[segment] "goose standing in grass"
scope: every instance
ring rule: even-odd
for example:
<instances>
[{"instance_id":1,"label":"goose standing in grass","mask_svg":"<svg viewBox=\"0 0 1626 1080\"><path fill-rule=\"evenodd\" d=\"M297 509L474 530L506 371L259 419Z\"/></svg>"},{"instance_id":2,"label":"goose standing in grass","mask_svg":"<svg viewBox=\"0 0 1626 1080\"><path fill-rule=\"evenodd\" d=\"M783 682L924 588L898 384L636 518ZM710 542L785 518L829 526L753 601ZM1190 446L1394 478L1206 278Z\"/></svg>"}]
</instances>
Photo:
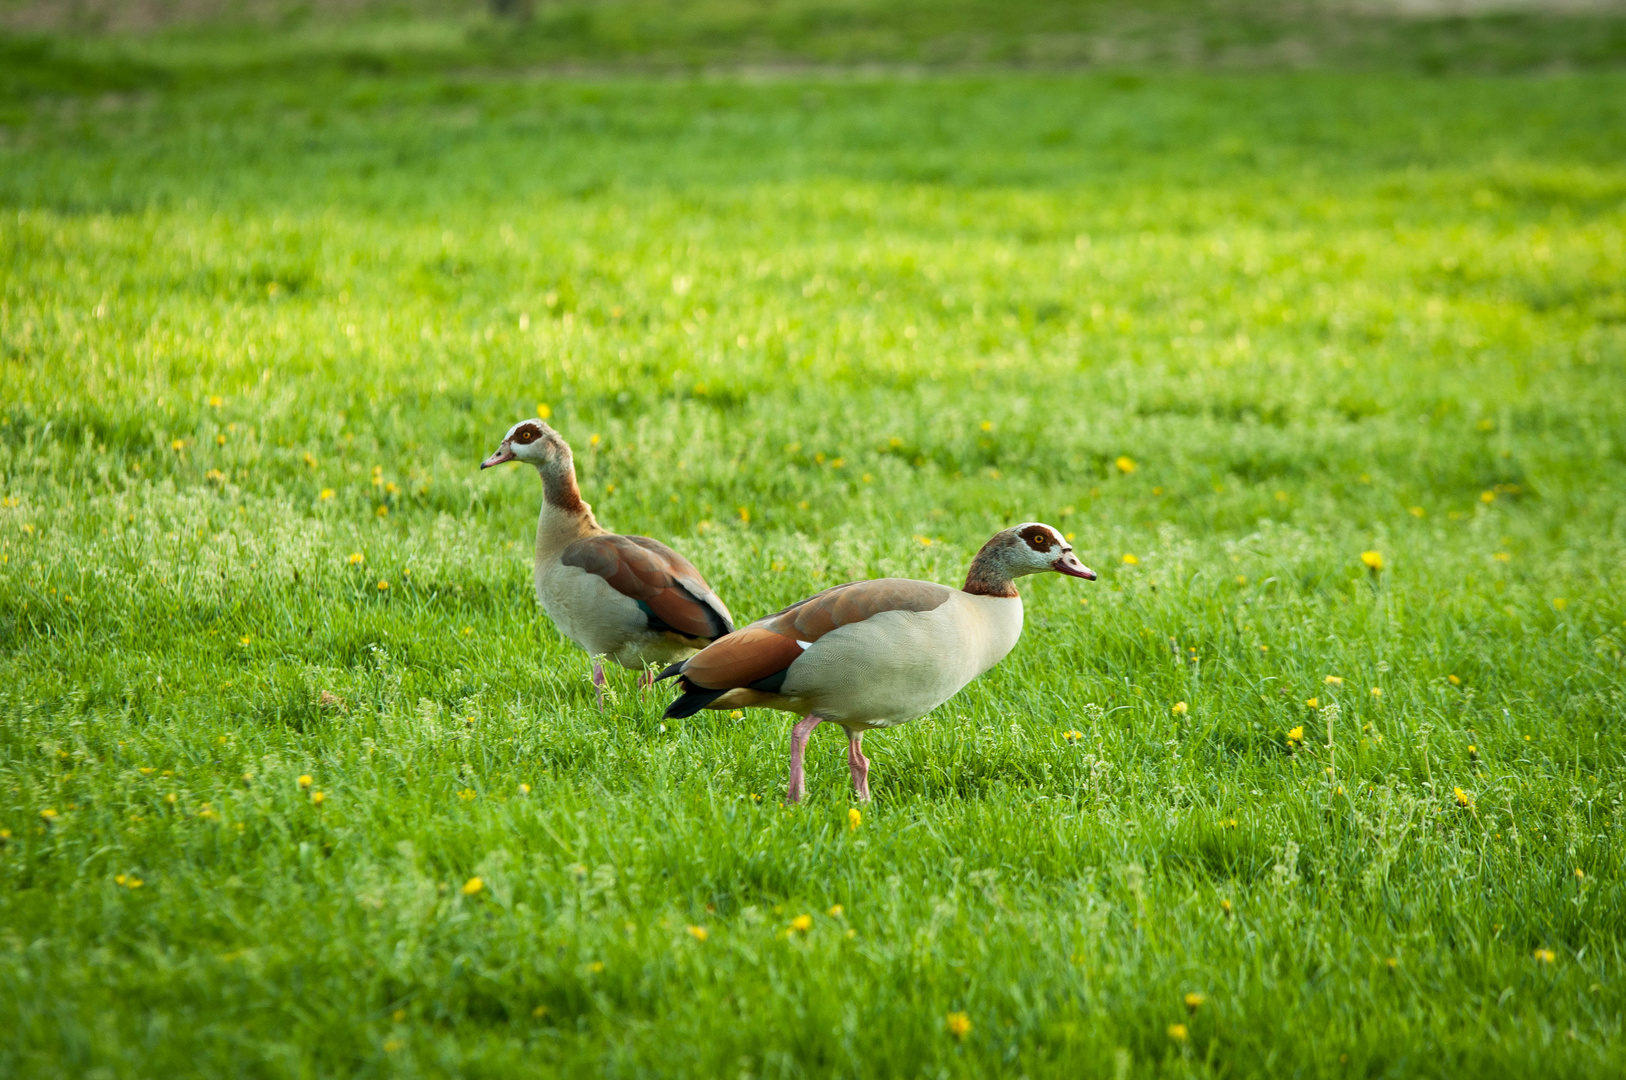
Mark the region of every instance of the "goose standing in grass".
<instances>
[{"instance_id":1,"label":"goose standing in grass","mask_svg":"<svg viewBox=\"0 0 1626 1080\"><path fill-rule=\"evenodd\" d=\"M847 729L851 778L860 800L869 800L868 763L860 744L867 729L896 726L926 714L1000 661L1017 644L1023 625L1023 607L1013 580L1046 570L1093 581L1096 575L1079 561L1066 539L1050 525L1029 522L997 533L974 557L963 589L908 579L867 580L836 586L755 622L664 670L658 678L678 677L682 694L664 711L667 718L686 718L700 710L766 706L802 715L792 731L788 802L799 802L805 791L803 758L812 729L827 720Z\"/></svg>"},{"instance_id":2,"label":"goose standing in grass","mask_svg":"<svg viewBox=\"0 0 1626 1080\"><path fill-rule=\"evenodd\" d=\"M600 657L609 657L624 668L641 671L640 686L653 683L646 667L685 659L733 630L730 612L689 561L659 542L645 537L616 535L601 527L579 493L570 446L555 430L538 418L515 423L481 469L515 460L535 466L545 486L535 546L535 589L540 604L562 633L593 657L592 675L602 709L604 675Z\"/></svg>"}]
</instances>

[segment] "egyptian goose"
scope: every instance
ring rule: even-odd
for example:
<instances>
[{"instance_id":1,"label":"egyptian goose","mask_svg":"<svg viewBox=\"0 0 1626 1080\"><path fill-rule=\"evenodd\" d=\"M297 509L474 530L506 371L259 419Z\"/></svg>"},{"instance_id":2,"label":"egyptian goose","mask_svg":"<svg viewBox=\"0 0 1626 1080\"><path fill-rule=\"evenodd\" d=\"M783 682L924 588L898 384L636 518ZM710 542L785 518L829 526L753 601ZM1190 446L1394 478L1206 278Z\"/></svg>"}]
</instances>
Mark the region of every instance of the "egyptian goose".
<instances>
[{"instance_id":1,"label":"egyptian goose","mask_svg":"<svg viewBox=\"0 0 1626 1080\"><path fill-rule=\"evenodd\" d=\"M895 726L924 715L999 662L1015 646L1023 627L1023 607L1013 579L1048 570L1093 581L1096 575L1079 561L1066 539L1050 525L1029 522L998 533L976 554L961 591L935 583L903 579L868 580L836 586L755 622L662 671L658 679L677 676L682 693L665 711L666 718L686 718L700 710L766 706L802 715L792 731L788 802L799 802L805 791L803 761L807 739L817 725L828 720L847 729L851 777L859 799L869 800L868 763L860 747L865 730Z\"/></svg>"},{"instance_id":2,"label":"egyptian goose","mask_svg":"<svg viewBox=\"0 0 1626 1080\"><path fill-rule=\"evenodd\" d=\"M690 562L655 539L612 534L598 524L589 505L580 497L570 448L558 432L538 418L515 423L481 469L515 460L536 466L545 487L535 546L535 589L540 604L562 633L593 657L593 680L602 708L604 675L600 657L609 657L625 668L643 671L640 686L653 683L646 666L683 660L734 629L729 611Z\"/></svg>"}]
</instances>

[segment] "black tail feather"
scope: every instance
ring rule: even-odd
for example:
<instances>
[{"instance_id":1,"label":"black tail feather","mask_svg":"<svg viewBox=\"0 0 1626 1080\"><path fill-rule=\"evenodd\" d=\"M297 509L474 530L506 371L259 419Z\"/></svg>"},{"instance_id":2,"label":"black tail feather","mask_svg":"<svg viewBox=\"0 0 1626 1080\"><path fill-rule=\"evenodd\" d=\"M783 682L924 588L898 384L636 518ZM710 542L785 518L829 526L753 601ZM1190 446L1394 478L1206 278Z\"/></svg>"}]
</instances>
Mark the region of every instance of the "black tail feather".
<instances>
[{"instance_id":1,"label":"black tail feather","mask_svg":"<svg viewBox=\"0 0 1626 1080\"><path fill-rule=\"evenodd\" d=\"M662 716L666 719L681 719L690 717L709 705L714 701L729 692L729 689L715 690L696 687L686 682L682 684L685 692L669 704Z\"/></svg>"},{"instance_id":2,"label":"black tail feather","mask_svg":"<svg viewBox=\"0 0 1626 1080\"><path fill-rule=\"evenodd\" d=\"M652 683L657 682L680 675L686 665L687 661L683 660L669 665L660 672L652 681Z\"/></svg>"}]
</instances>

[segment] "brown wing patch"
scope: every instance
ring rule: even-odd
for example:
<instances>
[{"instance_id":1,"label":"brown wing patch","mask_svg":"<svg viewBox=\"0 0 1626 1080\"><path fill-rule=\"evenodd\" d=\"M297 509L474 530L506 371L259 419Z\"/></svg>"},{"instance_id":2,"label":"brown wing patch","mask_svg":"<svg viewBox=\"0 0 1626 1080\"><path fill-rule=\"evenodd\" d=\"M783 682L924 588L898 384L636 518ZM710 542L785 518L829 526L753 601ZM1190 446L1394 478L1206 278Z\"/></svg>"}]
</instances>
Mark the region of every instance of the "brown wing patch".
<instances>
[{"instance_id":1,"label":"brown wing patch","mask_svg":"<svg viewBox=\"0 0 1626 1080\"><path fill-rule=\"evenodd\" d=\"M604 578L613 588L644 606L646 610L679 634L697 638L714 639L732 628L726 611L690 564L674 552L647 538L608 535L585 538L569 545L561 555L561 562Z\"/></svg>"},{"instance_id":2,"label":"brown wing patch","mask_svg":"<svg viewBox=\"0 0 1626 1080\"><path fill-rule=\"evenodd\" d=\"M743 687L785 670L803 651L794 638L759 625L753 625L720 638L685 663L682 672L685 680L698 687L714 690Z\"/></svg>"},{"instance_id":3,"label":"brown wing patch","mask_svg":"<svg viewBox=\"0 0 1626 1080\"><path fill-rule=\"evenodd\" d=\"M954 591L938 584L902 579L880 579L853 583L832 588L761 621L758 625L811 642L841 626L861 621L886 611L931 611L945 602Z\"/></svg>"}]
</instances>

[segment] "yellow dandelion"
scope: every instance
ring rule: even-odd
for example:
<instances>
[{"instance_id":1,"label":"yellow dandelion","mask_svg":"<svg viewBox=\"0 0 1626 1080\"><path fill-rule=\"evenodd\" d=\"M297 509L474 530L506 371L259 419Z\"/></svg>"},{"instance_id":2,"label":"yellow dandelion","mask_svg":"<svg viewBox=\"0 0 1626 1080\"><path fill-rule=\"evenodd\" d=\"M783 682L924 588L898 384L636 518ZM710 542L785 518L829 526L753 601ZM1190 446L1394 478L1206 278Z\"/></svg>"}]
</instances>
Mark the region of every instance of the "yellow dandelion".
<instances>
[{"instance_id":1,"label":"yellow dandelion","mask_svg":"<svg viewBox=\"0 0 1626 1080\"><path fill-rule=\"evenodd\" d=\"M688 925L686 928L687 933L699 942L703 942L707 940L709 936L709 932L705 927L696 925Z\"/></svg>"},{"instance_id":2,"label":"yellow dandelion","mask_svg":"<svg viewBox=\"0 0 1626 1080\"><path fill-rule=\"evenodd\" d=\"M1296 744L1300 744L1304 741L1305 733L1303 725L1299 725L1291 729L1287 734L1287 740L1291 743Z\"/></svg>"},{"instance_id":3,"label":"yellow dandelion","mask_svg":"<svg viewBox=\"0 0 1626 1080\"><path fill-rule=\"evenodd\" d=\"M1381 552L1374 550L1368 550L1361 554L1361 562L1373 573L1381 572L1384 568L1384 558Z\"/></svg>"},{"instance_id":4,"label":"yellow dandelion","mask_svg":"<svg viewBox=\"0 0 1626 1080\"><path fill-rule=\"evenodd\" d=\"M1338 686L1343 684L1343 678L1335 675L1327 675L1324 680L1326 685Z\"/></svg>"},{"instance_id":5,"label":"yellow dandelion","mask_svg":"<svg viewBox=\"0 0 1626 1080\"><path fill-rule=\"evenodd\" d=\"M348 558L348 563L351 565L361 565L364 561L364 554L357 552L353 552Z\"/></svg>"},{"instance_id":6,"label":"yellow dandelion","mask_svg":"<svg viewBox=\"0 0 1626 1080\"><path fill-rule=\"evenodd\" d=\"M1553 950L1543 948L1539 948L1534 951L1534 958L1539 964L1549 965L1555 962L1556 956Z\"/></svg>"},{"instance_id":7,"label":"yellow dandelion","mask_svg":"<svg viewBox=\"0 0 1626 1080\"><path fill-rule=\"evenodd\" d=\"M844 907L840 904L834 904L828 909L827 914L832 918L841 918L844 914Z\"/></svg>"},{"instance_id":8,"label":"yellow dandelion","mask_svg":"<svg viewBox=\"0 0 1626 1080\"><path fill-rule=\"evenodd\" d=\"M1395 971L1398 966L1398 960L1394 957L1390 957L1385 960L1385 966L1391 971Z\"/></svg>"},{"instance_id":9,"label":"yellow dandelion","mask_svg":"<svg viewBox=\"0 0 1626 1080\"><path fill-rule=\"evenodd\" d=\"M1424 508L1420 506L1414 506L1409 508L1409 513L1416 518L1420 518L1424 517L1426 512Z\"/></svg>"},{"instance_id":10,"label":"yellow dandelion","mask_svg":"<svg viewBox=\"0 0 1626 1080\"><path fill-rule=\"evenodd\" d=\"M811 915L807 914L802 914L793 918L790 923L790 930L795 932L806 933L812 929L813 922Z\"/></svg>"},{"instance_id":11,"label":"yellow dandelion","mask_svg":"<svg viewBox=\"0 0 1626 1080\"><path fill-rule=\"evenodd\" d=\"M379 592L387 592L390 587L388 580L380 580L376 587Z\"/></svg>"},{"instance_id":12,"label":"yellow dandelion","mask_svg":"<svg viewBox=\"0 0 1626 1080\"><path fill-rule=\"evenodd\" d=\"M223 399L217 395L211 395L208 399L208 403L211 407L218 408L223 405Z\"/></svg>"},{"instance_id":13,"label":"yellow dandelion","mask_svg":"<svg viewBox=\"0 0 1626 1080\"><path fill-rule=\"evenodd\" d=\"M1225 917L1228 919L1233 916L1233 905L1231 901L1227 899L1223 899L1220 903L1221 909Z\"/></svg>"},{"instance_id":14,"label":"yellow dandelion","mask_svg":"<svg viewBox=\"0 0 1626 1080\"><path fill-rule=\"evenodd\" d=\"M387 494L395 494L399 490L396 484L389 482L384 485L384 489Z\"/></svg>"},{"instance_id":15,"label":"yellow dandelion","mask_svg":"<svg viewBox=\"0 0 1626 1080\"><path fill-rule=\"evenodd\" d=\"M548 403L544 402L539 402L536 406L537 417L541 419L546 420L550 418L552 410Z\"/></svg>"},{"instance_id":16,"label":"yellow dandelion","mask_svg":"<svg viewBox=\"0 0 1626 1080\"><path fill-rule=\"evenodd\" d=\"M1462 685L1460 677L1454 674L1449 674L1447 677L1449 683L1454 686Z\"/></svg>"},{"instance_id":17,"label":"yellow dandelion","mask_svg":"<svg viewBox=\"0 0 1626 1080\"><path fill-rule=\"evenodd\" d=\"M1189 1033L1186 1025L1181 1023L1176 1023L1168 1026L1167 1032L1170 1039L1176 1042L1183 1043L1187 1041L1189 1037Z\"/></svg>"},{"instance_id":18,"label":"yellow dandelion","mask_svg":"<svg viewBox=\"0 0 1626 1080\"><path fill-rule=\"evenodd\" d=\"M59 816L58 811L53 808L45 808L39 811L40 817L48 823Z\"/></svg>"},{"instance_id":19,"label":"yellow dandelion","mask_svg":"<svg viewBox=\"0 0 1626 1080\"><path fill-rule=\"evenodd\" d=\"M462 894L466 896L472 896L481 892L485 887L484 883L481 877L477 876L473 876L466 881L461 888Z\"/></svg>"},{"instance_id":20,"label":"yellow dandelion","mask_svg":"<svg viewBox=\"0 0 1626 1080\"><path fill-rule=\"evenodd\" d=\"M216 437L216 442L218 446L224 446L227 440L225 434L218 434Z\"/></svg>"},{"instance_id":21,"label":"yellow dandelion","mask_svg":"<svg viewBox=\"0 0 1626 1080\"><path fill-rule=\"evenodd\" d=\"M588 972L592 974L598 974L603 972L605 968L605 964L601 961L593 961L587 965Z\"/></svg>"},{"instance_id":22,"label":"yellow dandelion","mask_svg":"<svg viewBox=\"0 0 1626 1080\"><path fill-rule=\"evenodd\" d=\"M328 488L323 488L319 495L319 500L324 501L330 500L335 497L335 493L334 489Z\"/></svg>"},{"instance_id":23,"label":"yellow dandelion","mask_svg":"<svg viewBox=\"0 0 1626 1080\"><path fill-rule=\"evenodd\" d=\"M406 1045L404 1040L397 1038L388 1038L382 1044L382 1048L388 1053L393 1053L399 1051Z\"/></svg>"},{"instance_id":24,"label":"yellow dandelion","mask_svg":"<svg viewBox=\"0 0 1626 1080\"><path fill-rule=\"evenodd\" d=\"M540 1019L546 1016L549 1010L546 1005L537 1005L532 1011L533 1018Z\"/></svg>"},{"instance_id":25,"label":"yellow dandelion","mask_svg":"<svg viewBox=\"0 0 1626 1080\"><path fill-rule=\"evenodd\" d=\"M1511 561L1511 554L1507 552L1498 552L1493 555L1493 558L1497 561L1505 563Z\"/></svg>"},{"instance_id":26,"label":"yellow dandelion","mask_svg":"<svg viewBox=\"0 0 1626 1080\"><path fill-rule=\"evenodd\" d=\"M1584 880L1585 876L1586 876L1584 872L1581 868L1577 868L1573 871L1575 876L1578 881Z\"/></svg>"},{"instance_id":27,"label":"yellow dandelion","mask_svg":"<svg viewBox=\"0 0 1626 1080\"><path fill-rule=\"evenodd\" d=\"M847 818L850 831L856 831L860 826L862 822L862 814L858 808L854 807L848 809Z\"/></svg>"},{"instance_id":28,"label":"yellow dandelion","mask_svg":"<svg viewBox=\"0 0 1626 1080\"><path fill-rule=\"evenodd\" d=\"M313 791L310 795L310 800L313 805L321 806L325 800L325 794L321 791Z\"/></svg>"},{"instance_id":29,"label":"yellow dandelion","mask_svg":"<svg viewBox=\"0 0 1626 1080\"><path fill-rule=\"evenodd\" d=\"M251 644L253 640L253 636L249 634L245 634L240 639L240 643L245 646Z\"/></svg>"},{"instance_id":30,"label":"yellow dandelion","mask_svg":"<svg viewBox=\"0 0 1626 1080\"><path fill-rule=\"evenodd\" d=\"M477 798L477 792L471 788L466 788L458 791L458 798L462 801L471 801Z\"/></svg>"},{"instance_id":31,"label":"yellow dandelion","mask_svg":"<svg viewBox=\"0 0 1626 1080\"><path fill-rule=\"evenodd\" d=\"M590 446L597 447L601 441L601 436L597 433L590 434L589 442Z\"/></svg>"},{"instance_id":32,"label":"yellow dandelion","mask_svg":"<svg viewBox=\"0 0 1626 1080\"><path fill-rule=\"evenodd\" d=\"M172 806L176 804L178 800L176 793L169 793L164 798L164 802Z\"/></svg>"},{"instance_id":33,"label":"yellow dandelion","mask_svg":"<svg viewBox=\"0 0 1626 1080\"><path fill-rule=\"evenodd\" d=\"M956 1039L963 1039L970 1031L973 1025L966 1012L950 1012L946 1018L946 1029L949 1034Z\"/></svg>"},{"instance_id":34,"label":"yellow dandelion","mask_svg":"<svg viewBox=\"0 0 1626 1080\"><path fill-rule=\"evenodd\" d=\"M1080 731L1076 730L1070 730L1063 733L1063 738L1071 743L1076 743L1082 740L1085 734Z\"/></svg>"},{"instance_id":35,"label":"yellow dandelion","mask_svg":"<svg viewBox=\"0 0 1626 1080\"><path fill-rule=\"evenodd\" d=\"M1128 474L1132 473L1136 470L1137 466L1133 460L1127 456L1119 456L1114 463L1116 467L1121 473Z\"/></svg>"},{"instance_id":36,"label":"yellow dandelion","mask_svg":"<svg viewBox=\"0 0 1626 1080\"><path fill-rule=\"evenodd\" d=\"M1125 553L1122 558L1122 562L1127 565L1138 565L1139 561L1138 557L1133 554Z\"/></svg>"},{"instance_id":37,"label":"yellow dandelion","mask_svg":"<svg viewBox=\"0 0 1626 1080\"><path fill-rule=\"evenodd\" d=\"M185 446L184 440L178 439L172 440L172 450L179 452L183 450Z\"/></svg>"},{"instance_id":38,"label":"yellow dandelion","mask_svg":"<svg viewBox=\"0 0 1626 1080\"><path fill-rule=\"evenodd\" d=\"M1319 702L1317 697L1313 697L1306 699L1305 704L1308 708L1314 709L1319 707Z\"/></svg>"},{"instance_id":39,"label":"yellow dandelion","mask_svg":"<svg viewBox=\"0 0 1626 1080\"><path fill-rule=\"evenodd\" d=\"M1383 690L1379 687L1372 687L1369 692L1373 698L1380 698L1383 694Z\"/></svg>"},{"instance_id":40,"label":"yellow dandelion","mask_svg":"<svg viewBox=\"0 0 1626 1080\"><path fill-rule=\"evenodd\" d=\"M1455 803L1458 807L1466 808L1471 805L1471 798L1461 787L1453 787L1453 796Z\"/></svg>"},{"instance_id":41,"label":"yellow dandelion","mask_svg":"<svg viewBox=\"0 0 1626 1080\"><path fill-rule=\"evenodd\" d=\"M1200 992L1189 992L1184 995L1183 1001L1188 1010L1194 1011L1201 1007L1206 1001L1206 996Z\"/></svg>"},{"instance_id":42,"label":"yellow dandelion","mask_svg":"<svg viewBox=\"0 0 1626 1080\"><path fill-rule=\"evenodd\" d=\"M518 785L519 794L524 795L528 795L532 790L529 784L521 782Z\"/></svg>"},{"instance_id":43,"label":"yellow dandelion","mask_svg":"<svg viewBox=\"0 0 1626 1080\"><path fill-rule=\"evenodd\" d=\"M144 880L137 877L131 876L125 882L126 887L133 889L137 889L143 886Z\"/></svg>"},{"instance_id":44,"label":"yellow dandelion","mask_svg":"<svg viewBox=\"0 0 1626 1080\"><path fill-rule=\"evenodd\" d=\"M1562 611L1567 607L1567 599L1562 597L1552 598L1551 603L1555 610Z\"/></svg>"},{"instance_id":45,"label":"yellow dandelion","mask_svg":"<svg viewBox=\"0 0 1626 1080\"><path fill-rule=\"evenodd\" d=\"M380 504L376 510L376 515L381 518L387 516L389 512L388 505Z\"/></svg>"},{"instance_id":46,"label":"yellow dandelion","mask_svg":"<svg viewBox=\"0 0 1626 1080\"><path fill-rule=\"evenodd\" d=\"M1481 493L1479 498L1481 503L1488 504L1494 502L1497 496L1494 491L1487 490Z\"/></svg>"},{"instance_id":47,"label":"yellow dandelion","mask_svg":"<svg viewBox=\"0 0 1626 1080\"><path fill-rule=\"evenodd\" d=\"M310 788L313 782L313 778L308 774L302 774L297 779L296 784L302 789L306 789Z\"/></svg>"},{"instance_id":48,"label":"yellow dandelion","mask_svg":"<svg viewBox=\"0 0 1626 1080\"><path fill-rule=\"evenodd\" d=\"M1176 716L1185 716L1188 712L1188 704L1184 701L1178 701L1172 705L1171 710L1172 714Z\"/></svg>"},{"instance_id":49,"label":"yellow dandelion","mask_svg":"<svg viewBox=\"0 0 1626 1080\"><path fill-rule=\"evenodd\" d=\"M743 718L743 711L737 709L735 710L731 710L728 715L730 720L738 720Z\"/></svg>"},{"instance_id":50,"label":"yellow dandelion","mask_svg":"<svg viewBox=\"0 0 1626 1080\"><path fill-rule=\"evenodd\" d=\"M126 875L121 873L114 876L113 881L114 879L115 884L122 885L126 884Z\"/></svg>"}]
</instances>

